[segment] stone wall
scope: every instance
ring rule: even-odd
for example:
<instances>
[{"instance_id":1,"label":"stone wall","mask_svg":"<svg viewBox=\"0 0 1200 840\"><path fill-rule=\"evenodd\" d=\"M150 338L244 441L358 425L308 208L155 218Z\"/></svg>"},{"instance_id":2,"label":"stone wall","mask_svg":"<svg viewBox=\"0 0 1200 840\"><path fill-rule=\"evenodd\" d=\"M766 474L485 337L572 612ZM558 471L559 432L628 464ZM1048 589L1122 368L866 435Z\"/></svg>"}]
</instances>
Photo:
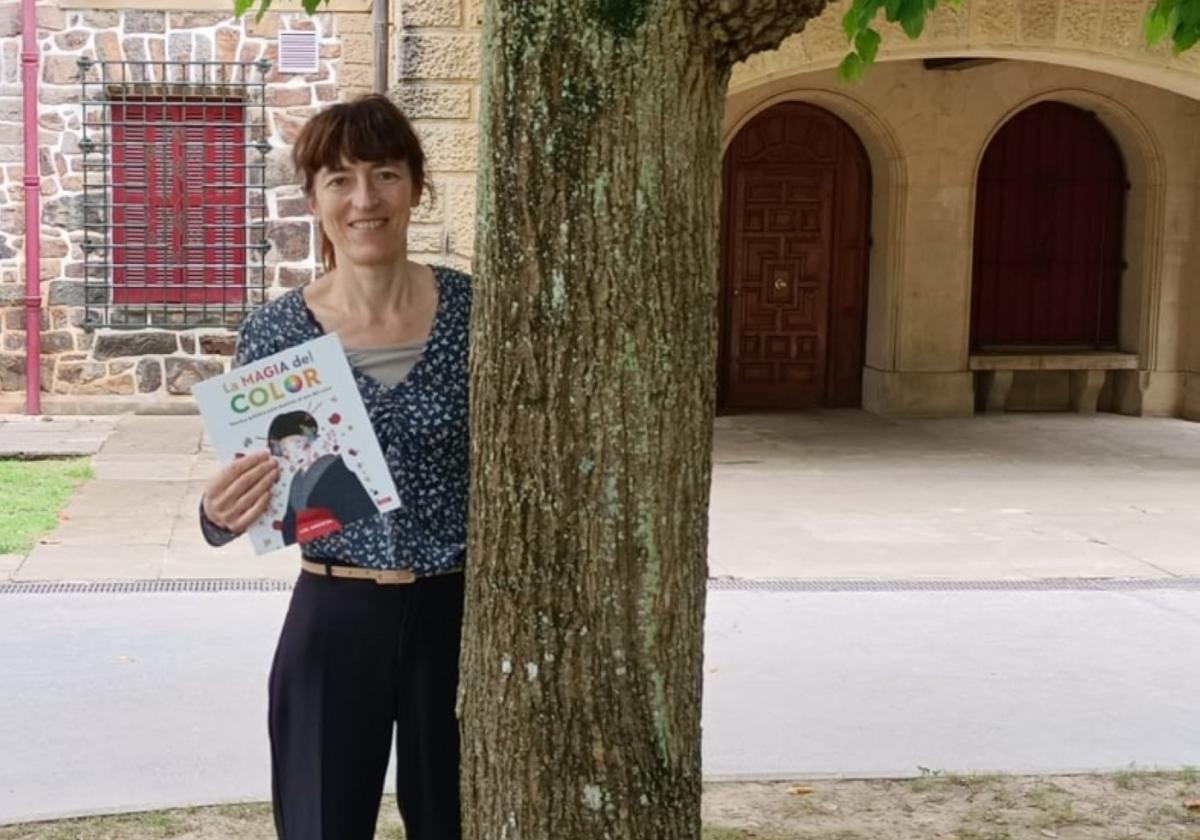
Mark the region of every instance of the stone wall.
<instances>
[{"instance_id":1,"label":"stone wall","mask_svg":"<svg viewBox=\"0 0 1200 840\"><path fill-rule=\"evenodd\" d=\"M232 19L227 13L126 10L65 10L47 3L38 7L38 37L42 52L39 113L42 213L43 389L53 395L142 395L150 401L189 393L192 383L226 369L235 343L228 329L120 331L83 331L82 205L81 90L77 60L83 56L106 59L275 59L275 35L281 30L316 29L322 38L320 71L303 77L270 72L265 89L271 148L267 171L268 237L272 246L266 258L267 282L273 293L311 280L316 266L312 225L290 165L290 145L303 122L323 104L369 91L371 82L370 13L324 13L310 18L300 13L269 13L261 21ZM24 391L24 219L19 2L0 3L0 391Z\"/></svg>"},{"instance_id":2,"label":"stone wall","mask_svg":"<svg viewBox=\"0 0 1200 840\"><path fill-rule=\"evenodd\" d=\"M478 147L480 36L484 0L404 0L400 4L393 77L397 82L391 94L413 120L427 153L429 173L437 198L427 197L414 217L410 235L410 250L416 259L470 269L474 250L475 186Z\"/></svg>"},{"instance_id":3,"label":"stone wall","mask_svg":"<svg viewBox=\"0 0 1200 840\"><path fill-rule=\"evenodd\" d=\"M897 26L885 23L879 61L933 57L991 57L1041 61L1109 73L1161 87L1194 98L1200 95L1200 47L1175 56L1166 40L1152 49L1146 48L1143 26L1154 0L968 0L957 8L943 2L933 13L920 40L909 40ZM787 39L778 50L754 56L734 69L730 89L734 94L789 74L835 67L849 49L841 21L848 0L838 0L799 34Z\"/></svg>"}]
</instances>

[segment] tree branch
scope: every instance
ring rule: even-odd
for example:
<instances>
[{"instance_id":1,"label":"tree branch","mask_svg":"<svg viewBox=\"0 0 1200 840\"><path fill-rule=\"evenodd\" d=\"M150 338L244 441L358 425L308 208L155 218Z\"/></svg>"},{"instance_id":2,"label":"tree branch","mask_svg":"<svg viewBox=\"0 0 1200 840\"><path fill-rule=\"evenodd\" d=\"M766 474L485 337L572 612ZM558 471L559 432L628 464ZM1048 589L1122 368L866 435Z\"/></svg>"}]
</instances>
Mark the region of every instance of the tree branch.
<instances>
[{"instance_id":1,"label":"tree branch","mask_svg":"<svg viewBox=\"0 0 1200 840\"><path fill-rule=\"evenodd\" d=\"M807 21L819 16L829 0L689 0L702 26L710 32L722 59L731 65L757 52L775 49L787 37L803 29Z\"/></svg>"}]
</instances>

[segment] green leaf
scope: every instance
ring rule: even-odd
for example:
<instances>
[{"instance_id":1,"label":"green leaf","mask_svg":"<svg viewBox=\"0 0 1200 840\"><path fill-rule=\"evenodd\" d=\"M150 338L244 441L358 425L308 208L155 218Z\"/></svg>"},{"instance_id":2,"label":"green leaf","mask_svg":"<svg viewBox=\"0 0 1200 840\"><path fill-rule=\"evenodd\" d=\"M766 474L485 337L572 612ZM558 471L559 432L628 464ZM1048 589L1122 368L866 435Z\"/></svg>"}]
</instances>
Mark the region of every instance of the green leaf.
<instances>
[{"instance_id":1,"label":"green leaf","mask_svg":"<svg viewBox=\"0 0 1200 840\"><path fill-rule=\"evenodd\" d=\"M885 0L884 8L887 21L894 23L898 21L903 4L903 0Z\"/></svg>"},{"instance_id":2,"label":"green leaf","mask_svg":"<svg viewBox=\"0 0 1200 840\"><path fill-rule=\"evenodd\" d=\"M860 32L855 40L855 49L865 67L874 62L882 39L879 33L875 29L867 28Z\"/></svg>"},{"instance_id":3,"label":"green leaf","mask_svg":"<svg viewBox=\"0 0 1200 840\"><path fill-rule=\"evenodd\" d=\"M857 53L852 52L847 54L840 64L837 70L837 74L839 79L844 82L858 82L862 77L865 67Z\"/></svg>"},{"instance_id":4,"label":"green leaf","mask_svg":"<svg viewBox=\"0 0 1200 840\"><path fill-rule=\"evenodd\" d=\"M1180 54L1196 45L1200 40L1200 28L1194 28L1187 30L1180 28L1175 31L1173 51L1177 54Z\"/></svg>"},{"instance_id":5,"label":"green leaf","mask_svg":"<svg viewBox=\"0 0 1200 840\"><path fill-rule=\"evenodd\" d=\"M235 17L240 18L250 9L253 4L254 0L234 0L234 13Z\"/></svg>"},{"instance_id":6,"label":"green leaf","mask_svg":"<svg viewBox=\"0 0 1200 840\"><path fill-rule=\"evenodd\" d=\"M899 21L905 33L912 39L919 38L923 31L925 23L926 9L924 0L903 0Z\"/></svg>"},{"instance_id":7,"label":"green leaf","mask_svg":"<svg viewBox=\"0 0 1200 840\"><path fill-rule=\"evenodd\" d=\"M302 0L302 4L305 11L309 16L315 14L321 5L321 0Z\"/></svg>"},{"instance_id":8,"label":"green leaf","mask_svg":"<svg viewBox=\"0 0 1200 840\"><path fill-rule=\"evenodd\" d=\"M1148 13L1146 24L1146 37L1148 45L1152 46L1158 43L1172 28L1172 13L1165 10L1166 3L1159 3Z\"/></svg>"}]
</instances>

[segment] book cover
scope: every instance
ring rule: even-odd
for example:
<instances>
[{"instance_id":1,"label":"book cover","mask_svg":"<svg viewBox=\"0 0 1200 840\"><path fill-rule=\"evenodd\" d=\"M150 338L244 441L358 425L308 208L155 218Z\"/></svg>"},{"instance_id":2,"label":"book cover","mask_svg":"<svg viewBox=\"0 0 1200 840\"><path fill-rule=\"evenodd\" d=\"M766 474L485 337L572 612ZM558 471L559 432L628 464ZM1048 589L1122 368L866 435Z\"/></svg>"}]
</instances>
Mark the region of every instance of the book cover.
<instances>
[{"instance_id":1,"label":"book cover","mask_svg":"<svg viewBox=\"0 0 1200 840\"><path fill-rule=\"evenodd\" d=\"M398 493L337 335L328 335L258 360L196 385L192 390L217 455L224 465L259 449L268 449L282 467L267 511L247 531L258 555L339 532L349 522L400 507Z\"/></svg>"}]
</instances>

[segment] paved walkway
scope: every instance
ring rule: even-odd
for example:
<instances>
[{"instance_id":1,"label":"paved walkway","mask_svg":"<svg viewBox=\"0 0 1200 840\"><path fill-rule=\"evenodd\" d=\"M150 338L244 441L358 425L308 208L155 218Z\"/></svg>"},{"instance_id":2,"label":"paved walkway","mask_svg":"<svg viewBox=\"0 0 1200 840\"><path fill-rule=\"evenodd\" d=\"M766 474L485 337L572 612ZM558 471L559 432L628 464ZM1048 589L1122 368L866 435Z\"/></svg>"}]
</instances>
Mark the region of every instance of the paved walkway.
<instances>
[{"instance_id":1,"label":"paved walkway","mask_svg":"<svg viewBox=\"0 0 1200 840\"><path fill-rule=\"evenodd\" d=\"M737 577L994 580L1084 577L1155 578L1200 576L1197 524L1200 510L1200 425L1179 420L1075 415L1011 415L939 420L886 420L855 411L728 418L717 419L711 527L710 574ZM63 525L25 558L0 559L0 576L18 580L85 580L167 578L294 578L295 550L257 558L243 539L216 551L203 543L195 521L199 498L216 465L197 416L127 416L120 418L65 418L47 422L0 418L0 452L93 452L96 477L70 501Z\"/></svg>"},{"instance_id":2,"label":"paved walkway","mask_svg":"<svg viewBox=\"0 0 1200 840\"><path fill-rule=\"evenodd\" d=\"M702 749L707 778L916 776L921 766L947 772L1050 772L1200 765L1200 718L1195 713L1200 670L1189 666L1200 643L1200 591L991 591L757 592L715 590L708 596ZM0 595L0 637L21 642L0 646L0 692L7 724L0 728L0 823L70 814L268 798L270 780L266 720L266 679L288 592L162 593L158 594Z\"/></svg>"}]
</instances>

